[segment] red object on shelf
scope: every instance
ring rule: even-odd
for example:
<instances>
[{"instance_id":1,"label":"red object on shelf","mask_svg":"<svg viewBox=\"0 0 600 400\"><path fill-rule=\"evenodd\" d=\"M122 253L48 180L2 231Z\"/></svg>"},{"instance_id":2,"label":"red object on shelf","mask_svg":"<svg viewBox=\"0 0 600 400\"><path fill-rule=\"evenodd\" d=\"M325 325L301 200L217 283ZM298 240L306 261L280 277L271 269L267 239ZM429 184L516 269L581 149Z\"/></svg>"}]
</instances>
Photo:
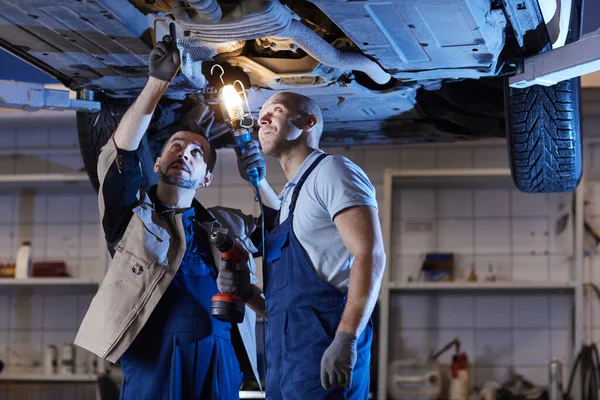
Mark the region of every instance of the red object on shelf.
<instances>
[{"instance_id":1,"label":"red object on shelf","mask_svg":"<svg viewBox=\"0 0 600 400\"><path fill-rule=\"evenodd\" d=\"M44 261L42 262L34 262L32 266L32 275L35 277L61 277L68 276L65 262L61 261Z\"/></svg>"}]
</instances>

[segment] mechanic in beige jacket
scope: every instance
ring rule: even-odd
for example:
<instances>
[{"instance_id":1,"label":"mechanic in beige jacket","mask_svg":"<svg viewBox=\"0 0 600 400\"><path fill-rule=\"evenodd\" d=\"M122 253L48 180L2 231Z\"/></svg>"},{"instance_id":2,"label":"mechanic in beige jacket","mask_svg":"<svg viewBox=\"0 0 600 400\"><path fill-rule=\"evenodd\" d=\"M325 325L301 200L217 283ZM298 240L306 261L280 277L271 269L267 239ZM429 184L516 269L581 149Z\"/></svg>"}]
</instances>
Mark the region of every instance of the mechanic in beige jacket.
<instances>
[{"instance_id":1,"label":"mechanic in beige jacket","mask_svg":"<svg viewBox=\"0 0 600 400\"><path fill-rule=\"evenodd\" d=\"M164 37L150 55L150 78L139 96L124 116L112 137L102 149L98 164L98 176L100 181L99 206L109 250L113 256L107 273L85 316L74 343L112 362L121 361L124 377L121 393L121 399L238 399L242 376L239 365L249 366L258 381L255 331L256 311L264 313L263 293L255 285L255 265L252 259L240 268L242 272L218 271L220 252L210 243L209 232L219 224L251 254L258 252L250 237L257 229L254 218L223 207L205 209L195 198L196 192L211 183L217 153L203 135L181 130L168 139L154 167L160 182L147 192L141 189L141 176L137 152L157 104L179 69L180 56L171 34ZM247 303L244 322L234 325L217 320L210 315L210 298L220 291L237 292Z\"/></svg>"}]
</instances>

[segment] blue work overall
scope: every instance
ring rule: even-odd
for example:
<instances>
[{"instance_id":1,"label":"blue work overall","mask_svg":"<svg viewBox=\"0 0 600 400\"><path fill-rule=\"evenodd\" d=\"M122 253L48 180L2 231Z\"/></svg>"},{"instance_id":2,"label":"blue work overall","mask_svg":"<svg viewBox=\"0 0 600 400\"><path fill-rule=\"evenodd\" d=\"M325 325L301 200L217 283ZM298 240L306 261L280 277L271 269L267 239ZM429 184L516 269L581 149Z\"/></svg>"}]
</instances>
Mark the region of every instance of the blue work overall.
<instances>
[{"instance_id":1,"label":"blue work overall","mask_svg":"<svg viewBox=\"0 0 600 400\"><path fill-rule=\"evenodd\" d=\"M270 233L266 245L266 261L264 271L266 304L268 316L266 331L267 368L266 387L267 399L275 400L282 399L290 400L347 399L364 400L368 398L369 386L370 350L372 335L372 325L370 321L358 340L357 348L358 354L350 388L334 387L327 391L321 386L320 375L320 362L325 351L332 342L344 309L346 297L341 291L318 276L293 230L293 220L296 201L303 184L312 171L327 154L323 154L308 168L295 187L290 205L288 218Z\"/></svg>"},{"instance_id":2,"label":"blue work overall","mask_svg":"<svg viewBox=\"0 0 600 400\"><path fill-rule=\"evenodd\" d=\"M211 297L218 292L216 281L216 270L207 233L194 222L195 211L191 208L183 213L183 222L186 238L186 252L176 275L141 332L121 359L124 376L120 399L185 400L223 400L238 399L242 376L230 337L231 324L217 320L210 315Z\"/></svg>"}]
</instances>

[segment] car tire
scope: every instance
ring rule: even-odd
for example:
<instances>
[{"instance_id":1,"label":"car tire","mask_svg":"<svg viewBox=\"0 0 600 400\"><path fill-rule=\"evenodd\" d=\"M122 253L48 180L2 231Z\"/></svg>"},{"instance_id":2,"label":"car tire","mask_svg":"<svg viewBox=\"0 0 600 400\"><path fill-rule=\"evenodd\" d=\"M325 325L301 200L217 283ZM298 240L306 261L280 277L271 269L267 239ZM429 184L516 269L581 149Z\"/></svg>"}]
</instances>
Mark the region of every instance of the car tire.
<instances>
[{"instance_id":1,"label":"car tire","mask_svg":"<svg viewBox=\"0 0 600 400\"><path fill-rule=\"evenodd\" d=\"M102 106L100 111L96 113L81 112L77 112L76 117L80 150L85 169L94 188L98 193L99 187L99 181L97 173L97 169L98 157L101 149L108 141L116 129L121 119L133 101L133 99L116 99L105 97L102 101ZM153 168L155 157L151 146L148 141L148 135L144 135L141 144L140 162L142 173L142 184L146 190L157 182L156 174L153 172Z\"/></svg>"},{"instance_id":2,"label":"car tire","mask_svg":"<svg viewBox=\"0 0 600 400\"><path fill-rule=\"evenodd\" d=\"M519 190L529 193L560 192L570 192L575 190L580 181L583 169L580 106L580 78L575 78L547 87L537 85L521 89L507 88L507 135L510 165L513 179Z\"/></svg>"}]
</instances>

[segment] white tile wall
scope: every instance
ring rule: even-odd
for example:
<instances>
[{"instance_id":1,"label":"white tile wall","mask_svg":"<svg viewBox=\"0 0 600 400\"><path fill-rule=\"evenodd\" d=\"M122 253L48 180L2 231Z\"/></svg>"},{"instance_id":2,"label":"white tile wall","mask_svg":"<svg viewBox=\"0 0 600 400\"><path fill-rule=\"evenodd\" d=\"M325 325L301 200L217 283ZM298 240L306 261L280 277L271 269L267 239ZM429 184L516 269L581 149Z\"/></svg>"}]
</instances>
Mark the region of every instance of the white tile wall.
<instances>
[{"instance_id":1,"label":"white tile wall","mask_svg":"<svg viewBox=\"0 0 600 400\"><path fill-rule=\"evenodd\" d=\"M503 365L507 366L513 364L513 351L511 330L504 327L493 329L477 330L475 339L476 343L474 358L474 362L478 368L481 366L486 366Z\"/></svg>"},{"instance_id":2,"label":"white tile wall","mask_svg":"<svg viewBox=\"0 0 600 400\"><path fill-rule=\"evenodd\" d=\"M436 158L437 150L426 146L415 146L408 148L402 148L399 150L401 163L400 168L436 168Z\"/></svg>"},{"instance_id":3,"label":"white tile wall","mask_svg":"<svg viewBox=\"0 0 600 400\"><path fill-rule=\"evenodd\" d=\"M498 329L510 327L511 323L512 299L500 294L494 295L485 294L477 296L475 303L475 327L479 329Z\"/></svg>"},{"instance_id":4,"label":"white tile wall","mask_svg":"<svg viewBox=\"0 0 600 400\"><path fill-rule=\"evenodd\" d=\"M570 230L558 235L554 231L556 219L571 209L570 197L562 195L526 195L510 188L435 189L394 187L394 203L391 277L398 282L417 277L425 253L429 251L455 251L460 276L465 278L473 262L480 280L489 275L489 264L497 280L530 280L563 282L569 280ZM507 380L509 367L540 384L546 383L546 365L552 356L568 361L572 299L568 293L547 292L528 294L489 292L443 294L418 293L392 296L391 353L394 358L423 358L457 336L473 367L473 381L478 384L491 380ZM0 262L12 261L21 240L32 240L35 260L65 260L72 276L100 278L103 274L102 255L105 249L100 245L96 195L90 188L50 187L32 189L1 187L0 192ZM44 344L70 342L94 294L80 289L64 292L10 289L0 292L0 359L5 360L9 373L38 371ZM344 148L327 150L350 158L365 170L376 187L381 214L382 209L384 168L427 168L506 167L508 162L505 149L486 145L479 146L464 147ZM220 149L212 185L198 192L197 198L206 206L223 205L258 214L258 207L247 184L239 178L233 151ZM27 146L72 147L78 144L73 123L67 127L0 129L0 147ZM0 157L1 173L75 172L82 169L81 158L77 154L66 156ZM63 385L0 385L0 398L59 399L92 398L88 387ZM269 180L278 191L287 181L276 160L267 158ZM590 190L590 213L600 218L600 184ZM86 365L89 354L77 351L78 369ZM595 318L592 326L595 339L600 341L600 318ZM593 272L596 281L600 280L600 257L595 257ZM600 150L595 146L590 153L599 155L590 162L600 164ZM449 363L451 355L445 354L439 361Z\"/></svg>"},{"instance_id":5,"label":"white tile wall","mask_svg":"<svg viewBox=\"0 0 600 400\"><path fill-rule=\"evenodd\" d=\"M447 189L442 189L438 191L438 208L437 212L440 219L465 218L472 218L474 210L473 205L473 190Z\"/></svg>"},{"instance_id":6,"label":"white tile wall","mask_svg":"<svg viewBox=\"0 0 600 400\"><path fill-rule=\"evenodd\" d=\"M535 295L523 295L513 296L512 301L512 328L547 328L549 325L549 310L548 297L544 295Z\"/></svg>"},{"instance_id":7,"label":"white tile wall","mask_svg":"<svg viewBox=\"0 0 600 400\"><path fill-rule=\"evenodd\" d=\"M502 217L504 218L509 217L510 213L509 205L510 191L506 190L480 189L475 191L475 217Z\"/></svg>"}]
</instances>

